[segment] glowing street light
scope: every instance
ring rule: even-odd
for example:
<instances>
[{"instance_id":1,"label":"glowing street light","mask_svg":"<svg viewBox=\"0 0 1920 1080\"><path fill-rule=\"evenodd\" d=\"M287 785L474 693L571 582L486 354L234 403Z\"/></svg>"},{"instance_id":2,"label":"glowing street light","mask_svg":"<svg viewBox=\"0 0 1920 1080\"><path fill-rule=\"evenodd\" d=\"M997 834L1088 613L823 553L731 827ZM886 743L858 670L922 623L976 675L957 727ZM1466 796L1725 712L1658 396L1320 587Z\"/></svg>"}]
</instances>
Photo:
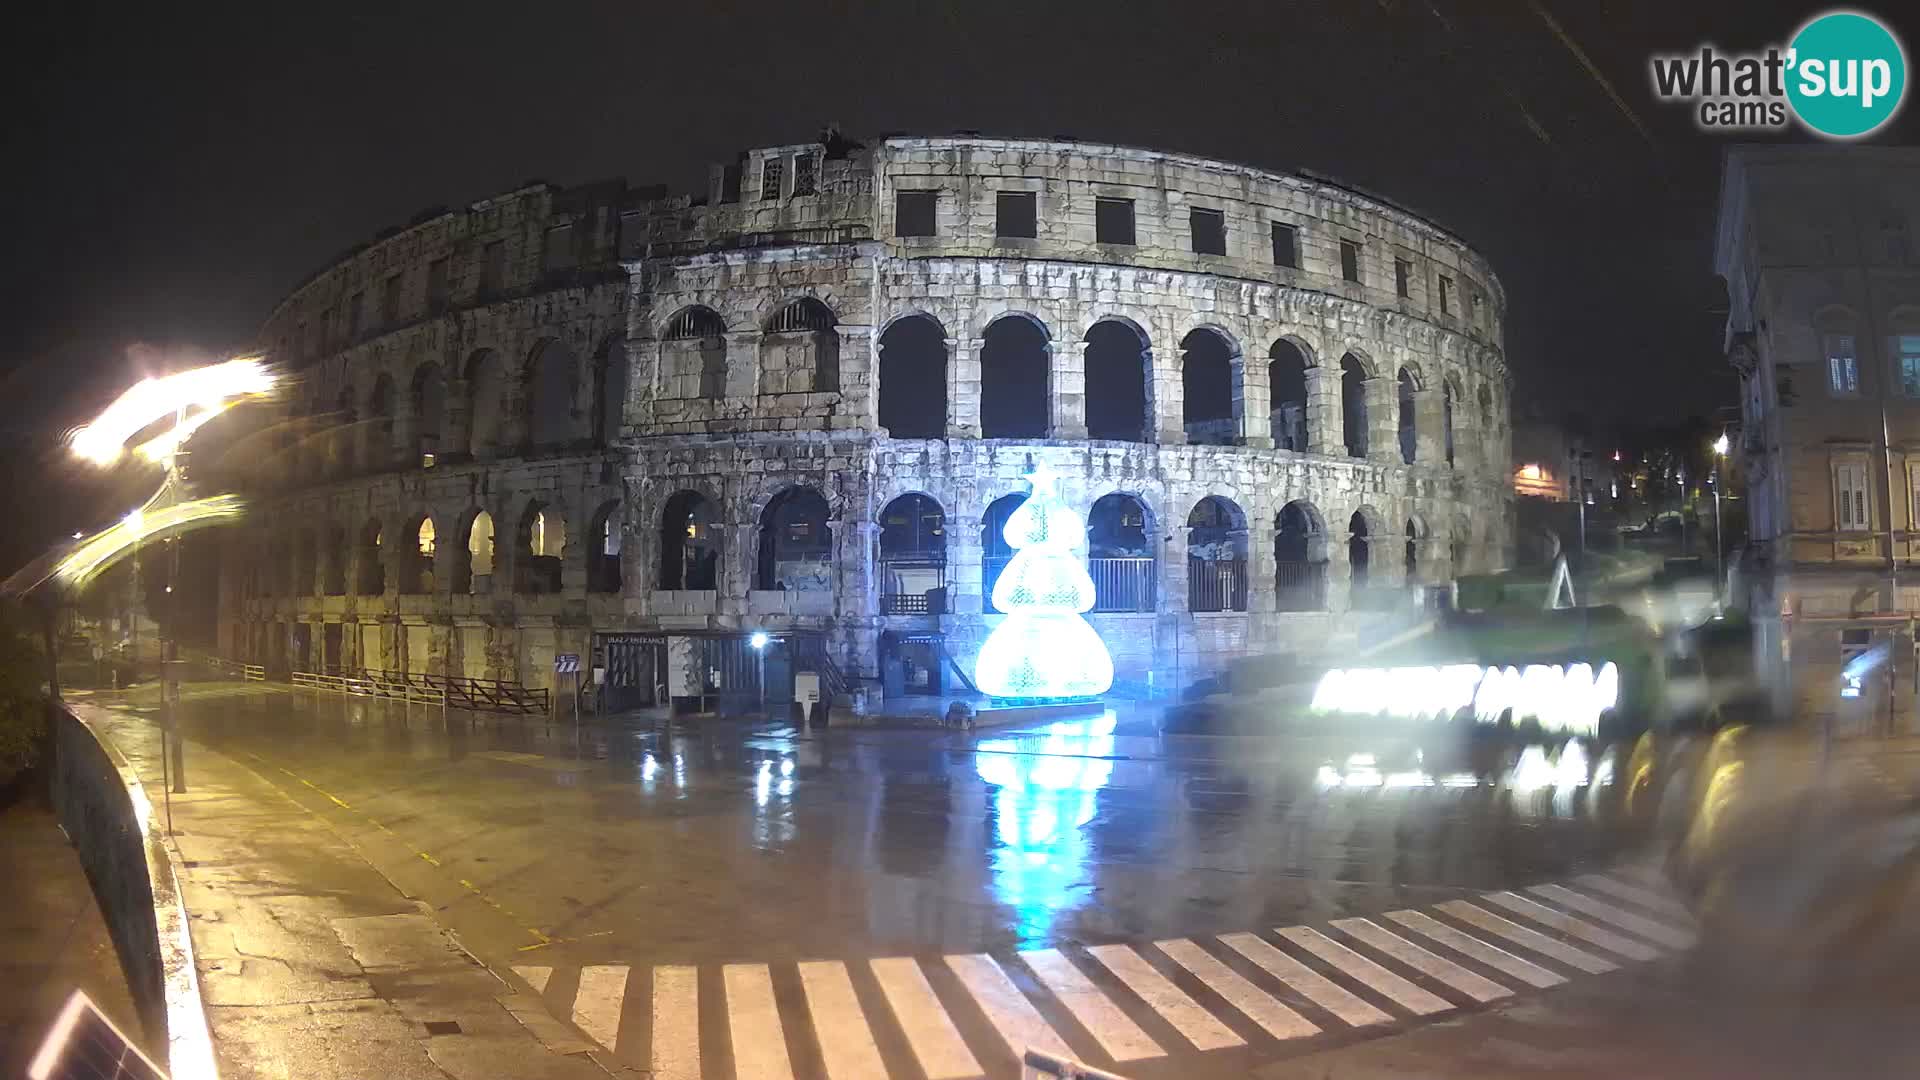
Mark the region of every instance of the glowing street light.
<instances>
[{"instance_id":1,"label":"glowing street light","mask_svg":"<svg viewBox=\"0 0 1920 1080\"><path fill-rule=\"evenodd\" d=\"M175 428L138 448L144 456L156 461L177 451L197 427L240 400L270 394L277 381L261 357L243 357L163 377L145 379L130 388L90 422L69 435L69 446L78 457L103 467L117 463L126 452L128 442L146 428L170 415L179 418Z\"/></svg>"},{"instance_id":2,"label":"glowing street light","mask_svg":"<svg viewBox=\"0 0 1920 1080\"><path fill-rule=\"evenodd\" d=\"M1730 445L1728 435L1723 431L1713 443L1712 448L1715 455L1712 482L1714 496L1716 572L1715 593L1717 608L1721 602L1724 580L1724 560L1721 531L1721 502L1720 461L1727 455Z\"/></svg>"}]
</instances>

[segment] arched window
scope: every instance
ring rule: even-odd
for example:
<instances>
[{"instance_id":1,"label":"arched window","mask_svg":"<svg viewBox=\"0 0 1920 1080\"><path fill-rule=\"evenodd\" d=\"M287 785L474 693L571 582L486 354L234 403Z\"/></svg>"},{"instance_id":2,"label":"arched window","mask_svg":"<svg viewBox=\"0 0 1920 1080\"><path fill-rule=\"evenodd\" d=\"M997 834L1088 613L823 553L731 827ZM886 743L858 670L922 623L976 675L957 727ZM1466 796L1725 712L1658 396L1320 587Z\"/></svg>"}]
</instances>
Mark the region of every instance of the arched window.
<instances>
[{"instance_id":1,"label":"arched window","mask_svg":"<svg viewBox=\"0 0 1920 1080\"><path fill-rule=\"evenodd\" d=\"M1247 611L1247 532L1244 515L1236 504L1224 498L1211 496L1197 502L1188 516L1188 589L1189 611L1197 612Z\"/></svg>"},{"instance_id":2,"label":"arched window","mask_svg":"<svg viewBox=\"0 0 1920 1080\"><path fill-rule=\"evenodd\" d=\"M1217 331L1204 328L1192 331L1182 341L1183 420L1187 441L1192 444L1215 445L1235 445L1238 441L1234 386L1235 351L1229 341Z\"/></svg>"},{"instance_id":3,"label":"arched window","mask_svg":"<svg viewBox=\"0 0 1920 1080\"><path fill-rule=\"evenodd\" d=\"M760 590L780 590L804 592L827 592L833 589L833 544L827 502L817 490L806 487L790 487L772 498L762 516L756 586Z\"/></svg>"},{"instance_id":4,"label":"arched window","mask_svg":"<svg viewBox=\"0 0 1920 1080\"><path fill-rule=\"evenodd\" d=\"M981 425L984 438L1045 438L1049 429L1049 356L1047 335L1036 322L1020 316L1004 316L987 327L981 352Z\"/></svg>"},{"instance_id":5,"label":"arched window","mask_svg":"<svg viewBox=\"0 0 1920 1080\"><path fill-rule=\"evenodd\" d=\"M894 439L936 439L945 437L947 417L947 355L944 329L929 316L915 315L895 320L882 335L879 344L879 423Z\"/></svg>"},{"instance_id":6,"label":"arched window","mask_svg":"<svg viewBox=\"0 0 1920 1080\"><path fill-rule=\"evenodd\" d=\"M764 329L760 349L760 392L764 394L833 392L839 390L838 373L839 336L836 330L837 319L825 305L813 298L800 298L787 304L775 312Z\"/></svg>"},{"instance_id":7,"label":"arched window","mask_svg":"<svg viewBox=\"0 0 1920 1080\"><path fill-rule=\"evenodd\" d=\"M727 357L725 324L715 312L705 307L693 306L683 309L670 319L662 336L662 398L719 400L727 395Z\"/></svg>"},{"instance_id":8,"label":"arched window","mask_svg":"<svg viewBox=\"0 0 1920 1080\"><path fill-rule=\"evenodd\" d=\"M1421 582L1420 545L1425 538L1425 532L1417 520L1410 518L1405 525L1404 560L1404 580L1410 584L1417 584Z\"/></svg>"},{"instance_id":9,"label":"arched window","mask_svg":"<svg viewBox=\"0 0 1920 1080\"><path fill-rule=\"evenodd\" d=\"M403 594L431 594L434 590L434 562L436 551L436 529L431 515L421 514L412 520L405 535L409 541L407 549L402 552L400 565L401 577L399 591Z\"/></svg>"},{"instance_id":10,"label":"arched window","mask_svg":"<svg viewBox=\"0 0 1920 1080\"><path fill-rule=\"evenodd\" d=\"M1370 532L1367 520L1363 513L1356 511L1349 518L1348 556L1350 575L1350 588L1356 591L1363 589L1367 584L1369 575Z\"/></svg>"},{"instance_id":11,"label":"arched window","mask_svg":"<svg viewBox=\"0 0 1920 1080\"><path fill-rule=\"evenodd\" d=\"M926 495L915 493L894 498L881 512L879 546L879 567L881 612L890 615L937 615L945 612L946 539L943 510L938 502Z\"/></svg>"},{"instance_id":12,"label":"arched window","mask_svg":"<svg viewBox=\"0 0 1920 1080\"><path fill-rule=\"evenodd\" d=\"M1089 571L1095 584L1095 612L1150 612L1155 610L1156 562L1147 507L1131 494L1113 493L1096 500L1088 514Z\"/></svg>"},{"instance_id":13,"label":"arched window","mask_svg":"<svg viewBox=\"0 0 1920 1080\"><path fill-rule=\"evenodd\" d=\"M1398 434L1400 450L1404 463L1411 464L1415 462L1417 453L1416 414L1414 394L1416 389L1412 376L1406 368L1401 368L1398 374L1397 399Z\"/></svg>"},{"instance_id":14,"label":"arched window","mask_svg":"<svg viewBox=\"0 0 1920 1080\"><path fill-rule=\"evenodd\" d=\"M1275 543L1277 608L1281 611L1318 611L1326 608L1326 575L1327 555L1325 525L1317 509L1304 501L1293 501L1285 505L1277 517Z\"/></svg>"},{"instance_id":15,"label":"arched window","mask_svg":"<svg viewBox=\"0 0 1920 1080\"><path fill-rule=\"evenodd\" d=\"M1306 373L1308 364L1305 355L1297 345L1285 339L1275 341L1270 350L1269 375L1272 435L1276 448L1304 452L1310 448L1308 437Z\"/></svg>"},{"instance_id":16,"label":"arched window","mask_svg":"<svg viewBox=\"0 0 1920 1080\"><path fill-rule=\"evenodd\" d=\"M565 524L557 508L536 502L529 505L523 516L517 539L516 562L516 592L528 594L549 594L561 591L563 558L566 539Z\"/></svg>"},{"instance_id":17,"label":"arched window","mask_svg":"<svg viewBox=\"0 0 1920 1080\"><path fill-rule=\"evenodd\" d=\"M1086 418L1089 438L1149 442L1152 423L1148 413L1148 386L1152 376L1148 341L1142 332L1130 323L1112 319L1096 322L1085 335L1085 386Z\"/></svg>"},{"instance_id":18,"label":"arched window","mask_svg":"<svg viewBox=\"0 0 1920 1080\"><path fill-rule=\"evenodd\" d=\"M698 492L682 490L667 499L662 517L659 580L661 590L716 590L721 545L715 527L714 505Z\"/></svg>"},{"instance_id":19,"label":"arched window","mask_svg":"<svg viewBox=\"0 0 1920 1080\"><path fill-rule=\"evenodd\" d=\"M323 560L324 594L330 596L344 596L347 592L348 566L350 553L346 529L338 526L328 527L322 554Z\"/></svg>"},{"instance_id":20,"label":"arched window","mask_svg":"<svg viewBox=\"0 0 1920 1080\"><path fill-rule=\"evenodd\" d=\"M530 360L526 374L527 443L536 449L565 446L579 441L583 435L579 412L575 406L578 383L578 367L574 353L561 341L546 341L537 348Z\"/></svg>"},{"instance_id":21,"label":"arched window","mask_svg":"<svg viewBox=\"0 0 1920 1080\"><path fill-rule=\"evenodd\" d=\"M629 384L629 369L626 351L620 341L610 341L603 348L596 362L596 403L594 440L601 445L610 445L618 438L624 421L624 410Z\"/></svg>"},{"instance_id":22,"label":"arched window","mask_svg":"<svg viewBox=\"0 0 1920 1080\"><path fill-rule=\"evenodd\" d=\"M486 510L473 511L461 536L452 587L455 594L486 595L491 593L495 566L495 529L492 517Z\"/></svg>"},{"instance_id":23,"label":"arched window","mask_svg":"<svg viewBox=\"0 0 1920 1080\"><path fill-rule=\"evenodd\" d=\"M592 593L619 593L622 588L621 563L620 558L624 528L619 501L611 501L604 504L596 511L588 534L587 569L587 592Z\"/></svg>"},{"instance_id":24,"label":"arched window","mask_svg":"<svg viewBox=\"0 0 1920 1080\"><path fill-rule=\"evenodd\" d=\"M1457 393L1456 384L1450 379L1444 383L1443 408L1443 428L1445 456L1449 467L1455 463L1455 422L1454 415Z\"/></svg>"},{"instance_id":25,"label":"arched window","mask_svg":"<svg viewBox=\"0 0 1920 1080\"><path fill-rule=\"evenodd\" d=\"M384 534L378 519L367 522L360 534L356 563L356 596L377 596L385 593Z\"/></svg>"},{"instance_id":26,"label":"arched window","mask_svg":"<svg viewBox=\"0 0 1920 1080\"><path fill-rule=\"evenodd\" d=\"M364 450L362 458L366 468L373 471L383 471L392 464L394 453L394 391L392 379L383 372L377 378L367 401L368 422L364 435Z\"/></svg>"},{"instance_id":27,"label":"arched window","mask_svg":"<svg viewBox=\"0 0 1920 1080\"><path fill-rule=\"evenodd\" d=\"M434 464L441 447L446 419L446 393L445 376L439 364L429 362L416 369L412 382L413 445L410 466L429 467Z\"/></svg>"},{"instance_id":28,"label":"arched window","mask_svg":"<svg viewBox=\"0 0 1920 1080\"><path fill-rule=\"evenodd\" d=\"M480 350L473 354L466 367L469 439L464 451L476 458L484 458L492 455L500 443L505 412L505 377L497 356L492 350Z\"/></svg>"},{"instance_id":29,"label":"arched window","mask_svg":"<svg viewBox=\"0 0 1920 1080\"><path fill-rule=\"evenodd\" d=\"M992 599L995 583L1014 553L1004 538L1005 526L1015 510L1027 500L1029 492L1018 492L999 497L990 504L982 520L982 594L984 611L996 611Z\"/></svg>"},{"instance_id":30,"label":"arched window","mask_svg":"<svg viewBox=\"0 0 1920 1080\"><path fill-rule=\"evenodd\" d=\"M1341 377L1343 440L1349 456L1363 458L1367 456L1367 412L1365 394L1366 371L1362 364L1352 353L1344 355L1341 364Z\"/></svg>"}]
</instances>

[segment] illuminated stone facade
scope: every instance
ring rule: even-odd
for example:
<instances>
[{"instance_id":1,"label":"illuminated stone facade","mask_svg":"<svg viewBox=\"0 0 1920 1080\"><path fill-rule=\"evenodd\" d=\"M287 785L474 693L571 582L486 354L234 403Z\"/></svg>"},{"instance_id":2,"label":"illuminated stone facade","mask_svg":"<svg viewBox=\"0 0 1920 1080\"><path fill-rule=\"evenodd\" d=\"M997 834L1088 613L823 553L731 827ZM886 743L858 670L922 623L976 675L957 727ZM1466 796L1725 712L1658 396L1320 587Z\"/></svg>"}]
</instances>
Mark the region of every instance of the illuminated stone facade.
<instances>
[{"instance_id":1,"label":"illuminated stone facade","mask_svg":"<svg viewBox=\"0 0 1920 1080\"><path fill-rule=\"evenodd\" d=\"M704 199L609 184L561 190L538 185L418 221L327 268L288 297L265 322L262 345L302 378L286 421L263 433L244 485L258 501L227 557L221 630L230 653L284 668L401 669L548 684L555 651L605 658L612 634L634 635L675 658L765 628L781 643L785 671L831 665L836 681L919 690L959 684L938 662L942 646L964 671L996 618L983 600L1006 553L995 528L1032 465L1051 465L1069 505L1091 520L1090 560L1102 601L1090 617L1112 648L1121 687L1171 691L1243 655L1350 644L1373 612L1410 606L1407 585L1504 565L1512 516L1503 292L1491 269L1457 239L1400 208L1325 181L1168 153L1083 143L954 137L766 147L715 170ZM709 652L708 681L741 679Z\"/></svg>"}]
</instances>

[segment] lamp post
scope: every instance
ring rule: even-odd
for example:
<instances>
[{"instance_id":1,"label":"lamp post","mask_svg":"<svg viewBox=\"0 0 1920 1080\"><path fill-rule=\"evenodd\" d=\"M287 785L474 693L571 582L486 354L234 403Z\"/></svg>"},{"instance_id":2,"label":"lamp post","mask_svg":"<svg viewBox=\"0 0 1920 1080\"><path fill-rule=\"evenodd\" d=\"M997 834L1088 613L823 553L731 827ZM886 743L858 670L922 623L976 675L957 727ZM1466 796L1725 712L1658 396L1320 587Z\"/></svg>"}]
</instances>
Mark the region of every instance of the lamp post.
<instances>
[{"instance_id":1,"label":"lamp post","mask_svg":"<svg viewBox=\"0 0 1920 1080\"><path fill-rule=\"evenodd\" d=\"M764 717L766 711L767 701L765 679L765 651L771 639L764 630L754 630L749 639L749 644L755 650L757 663L757 678L760 710Z\"/></svg>"},{"instance_id":2,"label":"lamp post","mask_svg":"<svg viewBox=\"0 0 1920 1080\"><path fill-rule=\"evenodd\" d=\"M1711 478L1714 500L1716 573L1715 594L1717 607L1723 603L1724 577L1724 552L1721 530L1721 489L1720 484L1721 472L1720 463L1729 450L1729 440L1724 431L1712 445L1714 456L1713 474Z\"/></svg>"}]
</instances>

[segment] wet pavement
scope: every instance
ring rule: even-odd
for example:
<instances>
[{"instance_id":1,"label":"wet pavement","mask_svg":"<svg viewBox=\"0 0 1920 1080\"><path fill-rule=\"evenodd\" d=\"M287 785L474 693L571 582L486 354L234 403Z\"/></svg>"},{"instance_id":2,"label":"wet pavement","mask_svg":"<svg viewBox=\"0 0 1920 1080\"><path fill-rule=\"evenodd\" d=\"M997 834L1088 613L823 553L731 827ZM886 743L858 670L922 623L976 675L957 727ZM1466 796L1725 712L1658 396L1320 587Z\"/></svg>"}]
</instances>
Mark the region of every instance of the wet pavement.
<instances>
[{"instance_id":1,"label":"wet pavement","mask_svg":"<svg viewBox=\"0 0 1920 1080\"><path fill-rule=\"evenodd\" d=\"M1533 900L1486 902L1481 894L1551 883L1628 913L1661 914L1580 881L1629 859L1630 834L1610 818L1610 758L1588 761L1434 738L1288 733L1289 716L1261 736L1158 735L1148 708L985 733L795 729L787 725L705 721L584 728L254 687L190 687L184 710L189 738L244 764L326 825L497 972L510 972L620 1064L665 1076L866 1075L880 1061L895 1075L1009 1074L1017 1037L1136 1075L1235 1075L1649 957L1645 944L1590 949L1612 961L1583 967L1553 951L1581 940ZM1564 973L1546 981L1459 947L1462 928ZM1547 935L1507 941L1515 914ZM1614 877L1629 892L1651 883Z\"/></svg>"}]
</instances>

